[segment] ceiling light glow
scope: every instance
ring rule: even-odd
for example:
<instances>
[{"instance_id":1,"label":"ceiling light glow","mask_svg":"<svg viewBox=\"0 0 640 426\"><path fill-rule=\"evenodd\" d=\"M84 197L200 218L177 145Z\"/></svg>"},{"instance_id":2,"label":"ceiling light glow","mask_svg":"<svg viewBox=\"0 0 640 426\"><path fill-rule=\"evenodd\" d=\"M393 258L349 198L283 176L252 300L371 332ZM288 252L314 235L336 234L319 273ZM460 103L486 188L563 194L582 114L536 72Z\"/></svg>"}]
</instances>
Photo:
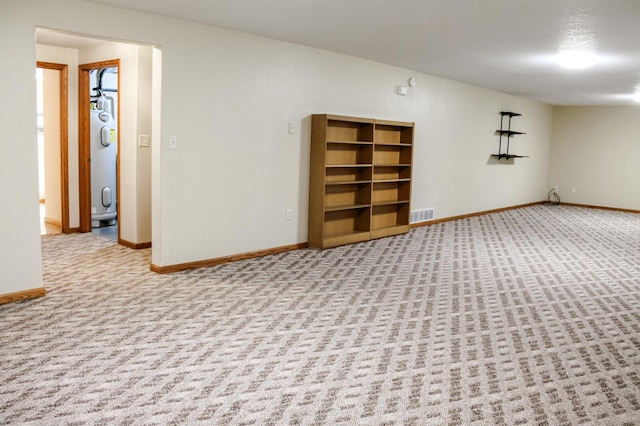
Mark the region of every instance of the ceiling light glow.
<instances>
[{"instance_id":1,"label":"ceiling light glow","mask_svg":"<svg viewBox=\"0 0 640 426\"><path fill-rule=\"evenodd\" d=\"M556 58L556 63L560 66L564 68L571 69L583 69L590 68L598 62L598 57L592 53L588 52L574 51L568 52L563 52L559 54Z\"/></svg>"},{"instance_id":2,"label":"ceiling light glow","mask_svg":"<svg viewBox=\"0 0 640 426\"><path fill-rule=\"evenodd\" d=\"M636 102L640 103L640 91L636 91L633 96L633 100Z\"/></svg>"}]
</instances>

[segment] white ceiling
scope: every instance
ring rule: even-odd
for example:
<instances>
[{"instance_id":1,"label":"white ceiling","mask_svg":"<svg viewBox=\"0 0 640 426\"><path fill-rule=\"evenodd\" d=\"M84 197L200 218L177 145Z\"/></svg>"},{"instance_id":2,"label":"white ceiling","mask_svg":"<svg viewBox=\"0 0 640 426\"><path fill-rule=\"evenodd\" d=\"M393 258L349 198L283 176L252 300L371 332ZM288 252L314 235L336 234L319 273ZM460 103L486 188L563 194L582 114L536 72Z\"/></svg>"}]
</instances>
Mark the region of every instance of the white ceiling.
<instances>
[{"instance_id":1,"label":"white ceiling","mask_svg":"<svg viewBox=\"0 0 640 426\"><path fill-rule=\"evenodd\" d=\"M631 105L633 92L640 83L640 0L89 0L98 3L169 16L361 57L557 105ZM558 67L553 60L560 49L576 45L593 50L600 58L596 65L587 70L569 70Z\"/></svg>"}]
</instances>

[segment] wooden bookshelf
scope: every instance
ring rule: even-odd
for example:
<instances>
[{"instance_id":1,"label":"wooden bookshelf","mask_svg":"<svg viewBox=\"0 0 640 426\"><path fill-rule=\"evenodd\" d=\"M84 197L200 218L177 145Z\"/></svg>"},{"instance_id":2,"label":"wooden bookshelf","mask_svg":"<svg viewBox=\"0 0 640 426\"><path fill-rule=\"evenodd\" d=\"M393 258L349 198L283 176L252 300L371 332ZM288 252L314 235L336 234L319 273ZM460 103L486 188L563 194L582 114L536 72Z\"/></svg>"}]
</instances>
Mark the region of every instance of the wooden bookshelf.
<instances>
[{"instance_id":1,"label":"wooden bookshelf","mask_svg":"<svg viewBox=\"0 0 640 426\"><path fill-rule=\"evenodd\" d=\"M326 248L407 232L409 228L413 134L414 123L379 120L323 114L312 115L309 211L309 247Z\"/></svg>"}]
</instances>

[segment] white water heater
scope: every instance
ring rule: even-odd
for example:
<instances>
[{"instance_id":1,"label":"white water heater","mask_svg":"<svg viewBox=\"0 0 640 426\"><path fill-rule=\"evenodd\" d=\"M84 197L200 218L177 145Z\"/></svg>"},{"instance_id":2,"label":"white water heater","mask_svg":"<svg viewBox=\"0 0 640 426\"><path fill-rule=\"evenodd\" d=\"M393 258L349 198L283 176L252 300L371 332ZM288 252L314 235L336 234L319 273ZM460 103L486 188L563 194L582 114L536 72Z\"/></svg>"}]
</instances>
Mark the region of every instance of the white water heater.
<instances>
[{"instance_id":1,"label":"white water heater","mask_svg":"<svg viewBox=\"0 0 640 426\"><path fill-rule=\"evenodd\" d=\"M111 105L108 98L101 95L93 105L90 112L91 176L91 220L93 228L114 225L117 217L116 169L117 149L117 134L116 123L111 112Z\"/></svg>"}]
</instances>

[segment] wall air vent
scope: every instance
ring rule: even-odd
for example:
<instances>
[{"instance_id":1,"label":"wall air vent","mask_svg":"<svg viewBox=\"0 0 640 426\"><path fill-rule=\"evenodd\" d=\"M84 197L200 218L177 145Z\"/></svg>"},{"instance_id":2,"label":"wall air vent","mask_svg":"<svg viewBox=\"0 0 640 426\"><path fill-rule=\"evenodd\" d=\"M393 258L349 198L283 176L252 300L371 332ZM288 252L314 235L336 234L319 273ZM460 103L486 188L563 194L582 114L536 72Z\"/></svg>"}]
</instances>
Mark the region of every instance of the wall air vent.
<instances>
[{"instance_id":1,"label":"wall air vent","mask_svg":"<svg viewBox=\"0 0 640 426\"><path fill-rule=\"evenodd\" d=\"M416 223L428 221L434 219L434 208L429 208L427 209L417 210L411 211L410 219L410 223Z\"/></svg>"}]
</instances>

